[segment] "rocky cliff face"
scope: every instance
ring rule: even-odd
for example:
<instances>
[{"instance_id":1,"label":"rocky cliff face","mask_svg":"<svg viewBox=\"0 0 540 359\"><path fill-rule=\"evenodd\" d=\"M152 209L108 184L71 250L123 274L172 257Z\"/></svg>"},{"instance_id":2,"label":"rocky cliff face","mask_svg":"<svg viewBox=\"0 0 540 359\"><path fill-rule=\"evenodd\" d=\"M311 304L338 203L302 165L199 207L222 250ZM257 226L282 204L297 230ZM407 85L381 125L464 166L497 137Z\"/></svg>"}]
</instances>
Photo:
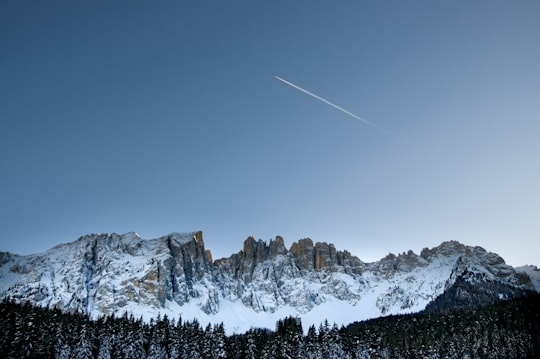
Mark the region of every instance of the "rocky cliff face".
<instances>
[{"instance_id":1,"label":"rocky cliff face","mask_svg":"<svg viewBox=\"0 0 540 359\"><path fill-rule=\"evenodd\" d=\"M87 235L72 243L58 246L41 255L23 257L4 263L0 277L3 296L8 296L22 301L29 300L40 305L63 309L111 314L131 304L138 304L161 308L168 301L174 301L181 305L198 295L196 286L214 267L205 250L201 232L184 235L173 234L153 240L143 240L134 233L128 233L123 235L111 234Z\"/></svg>"},{"instance_id":2,"label":"rocky cliff face","mask_svg":"<svg viewBox=\"0 0 540 359\"><path fill-rule=\"evenodd\" d=\"M330 243L316 243L306 238L292 244L288 251L281 236L267 242L250 237L245 241L241 251L226 258L212 261L211 253L205 249L202 232L183 234L175 233L152 240L143 240L136 233L87 235L72 243L60 245L43 254L20 256L0 252L0 297L32 302L42 306L59 308L65 311L83 311L95 316L130 312L148 318L160 314L194 316L205 322L224 321L232 331L245 330L252 326L273 326L276 319L288 315L301 316L304 322L317 324L326 318L341 323L389 314L422 310L429 303L457 282L480 283L487 282L524 290L538 288L539 278L531 279L534 268L517 272L500 257L479 247L469 247L457 242L447 242L431 249L425 249L418 255L411 251L397 255L391 254L374 263L365 263L347 251L339 251Z\"/></svg>"}]
</instances>

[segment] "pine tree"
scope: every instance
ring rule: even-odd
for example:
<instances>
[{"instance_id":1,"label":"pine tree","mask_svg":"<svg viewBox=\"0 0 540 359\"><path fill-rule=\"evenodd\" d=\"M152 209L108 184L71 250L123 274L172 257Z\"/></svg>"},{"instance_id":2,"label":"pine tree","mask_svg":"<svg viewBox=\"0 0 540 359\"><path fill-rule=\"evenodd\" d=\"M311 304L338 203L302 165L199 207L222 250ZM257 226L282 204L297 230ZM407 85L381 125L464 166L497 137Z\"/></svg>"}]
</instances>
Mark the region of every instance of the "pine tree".
<instances>
[{"instance_id":1,"label":"pine tree","mask_svg":"<svg viewBox=\"0 0 540 359\"><path fill-rule=\"evenodd\" d=\"M73 356L74 359L89 359L93 358L93 347L91 333L88 333L89 329L86 323L84 323L81 328L79 334L79 339L77 344L74 349Z\"/></svg>"},{"instance_id":2,"label":"pine tree","mask_svg":"<svg viewBox=\"0 0 540 359\"><path fill-rule=\"evenodd\" d=\"M183 348L183 352L182 357L187 358L193 359L197 359L201 358L201 349L204 348L204 333L201 329L199 324L197 320L192 320L194 321L185 323L185 340Z\"/></svg>"},{"instance_id":3,"label":"pine tree","mask_svg":"<svg viewBox=\"0 0 540 359\"><path fill-rule=\"evenodd\" d=\"M348 358L348 354L343 350L341 341L341 337L338 329L336 325L334 324L331 330L327 334L325 339L325 343L323 346L323 351L327 356L329 358L336 358L336 359L340 358L344 359Z\"/></svg>"},{"instance_id":4,"label":"pine tree","mask_svg":"<svg viewBox=\"0 0 540 359\"><path fill-rule=\"evenodd\" d=\"M70 346L68 342L67 335L66 326L62 320L59 320L55 326L55 346L54 350L55 354L54 353L55 358L72 358L72 351Z\"/></svg>"},{"instance_id":5,"label":"pine tree","mask_svg":"<svg viewBox=\"0 0 540 359\"><path fill-rule=\"evenodd\" d=\"M165 359L167 358L167 354L163 346L157 341L153 339L152 339L150 344L149 351L147 358L150 359Z\"/></svg>"},{"instance_id":6,"label":"pine tree","mask_svg":"<svg viewBox=\"0 0 540 359\"><path fill-rule=\"evenodd\" d=\"M167 355L169 322L166 315L162 320L158 320L154 325L150 325L149 331L150 333L148 355L148 359L165 359L169 356Z\"/></svg>"},{"instance_id":7,"label":"pine tree","mask_svg":"<svg viewBox=\"0 0 540 359\"><path fill-rule=\"evenodd\" d=\"M111 339L113 335L111 328L111 321L104 317L100 317L95 324L96 334L95 332L97 347L97 359L110 359L112 351L112 341Z\"/></svg>"},{"instance_id":8,"label":"pine tree","mask_svg":"<svg viewBox=\"0 0 540 359\"><path fill-rule=\"evenodd\" d=\"M304 357L309 358L318 359L322 359L322 353L320 349L317 331L313 325L308 328L308 332L305 338L305 343L303 349Z\"/></svg>"},{"instance_id":9,"label":"pine tree","mask_svg":"<svg viewBox=\"0 0 540 359\"><path fill-rule=\"evenodd\" d=\"M257 345L256 335L254 331L250 330L245 335L246 339L246 343L245 358L248 359L258 359L259 357L259 349Z\"/></svg>"},{"instance_id":10,"label":"pine tree","mask_svg":"<svg viewBox=\"0 0 540 359\"><path fill-rule=\"evenodd\" d=\"M54 357L57 359L68 359L72 358L72 353L71 349L68 344L64 341L60 340L56 342Z\"/></svg>"},{"instance_id":11,"label":"pine tree","mask_svg":"<svg viewBox=\"0 0 540 359\"><path fill-rule=\"evenodd\" d=\"M127 319L123 318L120 320L119 335L116 339L116 343L120 345L121 357L126 359L135 358L143 358L147 355L144 349L144 334L142 325L133 321L133 319Z\"/></svg>"},{"instance_id":12,"label":"pine tree","mask_svg":"<svg viewBox=\"0 0 540 359\"><path fill-rule=\"evenodd\" d=\"M97 359L111 359L112 346L110 338L106 335L104 335L100 337L99 341L99 345Z\"/></svg>"},{"instance_id":13,"label":"pine tree","mask_svg":"<svg viewBox=\"0 0 540 359\"><path fill-rule=\"evenodd\" d=\"M223 323L213 327L212 334L212 339L210 343L211 345L211 359L220 359L227 358L225 334Z\"/></svg>"},{"instance_id":14,"label":"pine tree","mask_svg":"<svg viewBox=\"0 0 540 359\"><path fill-rule=\"evenodd\" d=\"M169 323L169 328L167 332L167 341L169 349L169 358L180 358L181 354L182 337L181 336L182 331L181 328L181 320L180 318L177 324L174 320Z\"/></svg>"}]
</instances>

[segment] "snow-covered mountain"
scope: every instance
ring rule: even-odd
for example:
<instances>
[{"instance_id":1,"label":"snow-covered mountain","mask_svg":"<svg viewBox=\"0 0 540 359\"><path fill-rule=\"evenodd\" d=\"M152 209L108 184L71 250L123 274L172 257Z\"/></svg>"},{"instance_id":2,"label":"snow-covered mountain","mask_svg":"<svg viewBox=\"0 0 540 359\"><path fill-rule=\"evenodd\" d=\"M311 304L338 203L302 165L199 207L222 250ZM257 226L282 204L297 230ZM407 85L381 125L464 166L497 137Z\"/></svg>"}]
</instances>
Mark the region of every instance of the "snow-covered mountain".
<instances>
[{"instance_id":1,"label":"snow-covered mountain","mask_svg":"<svg viewBox=\"0 0 540 359\"><path fill-rule=\"evenodd\" d=\"M341 324L385 315L420 311L460 281L486 288L483 292L494 297L506 297L525 290L540 290L540 271L532 265L515 269L505 263L501 257L480 247L470 247L457 242L446 242L432 249L423 249L419 256L411 251L398 255L390 254L377 262L365 263L347 251L339 251L330 243L314 243L309 239L300 240L287 249L281 236L267 242L249 237L244 243L243 249L227 258L213 260L210 251L205 249L202 232L180 234L176 233L145 241L135 233L86 235L74 242L57 246L42 254L22 256L0 251L0 298L11 298L19 302L28 301L41 306L85 312L93 316L130 313L145 320L166 314L171 318L198 319L201 324L223 322L228 333L242 332L252 327L274 327L277 320L286 316L299 316L306 330L310 324L318 325L325 320ZM461 288L458 295L464 295Z\"/></svg>"}]
</instances>

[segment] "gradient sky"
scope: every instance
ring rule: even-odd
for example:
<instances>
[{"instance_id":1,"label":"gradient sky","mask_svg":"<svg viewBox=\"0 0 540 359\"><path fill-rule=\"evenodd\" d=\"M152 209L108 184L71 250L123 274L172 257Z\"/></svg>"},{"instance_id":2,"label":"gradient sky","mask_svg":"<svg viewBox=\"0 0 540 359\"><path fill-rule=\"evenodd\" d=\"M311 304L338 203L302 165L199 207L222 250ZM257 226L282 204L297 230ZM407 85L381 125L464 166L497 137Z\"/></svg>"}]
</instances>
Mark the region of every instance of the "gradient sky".
<instances>
[{"instance_id":1,"label":"gradient sky","mask_svg":"<svg viewBox=\"0 0 540 359\"><path fill-rule=\"evenodd\" d=\"M88 233L137 231L143 238L152 238L172 232L204 231L206 245L218 258L239 251L248 235L266 240L282 234L287 245L302 238L331 242L367 261L375 261L390 252L416 251L453 239L501 254L511 265L540 264L540 2L536 1L106 1L37 1L3 0L0 9L0 250L24 254L40 252ZM275 75L296 84L389 131L389 135L275 79Z\"/></svg>"}]
</instances>

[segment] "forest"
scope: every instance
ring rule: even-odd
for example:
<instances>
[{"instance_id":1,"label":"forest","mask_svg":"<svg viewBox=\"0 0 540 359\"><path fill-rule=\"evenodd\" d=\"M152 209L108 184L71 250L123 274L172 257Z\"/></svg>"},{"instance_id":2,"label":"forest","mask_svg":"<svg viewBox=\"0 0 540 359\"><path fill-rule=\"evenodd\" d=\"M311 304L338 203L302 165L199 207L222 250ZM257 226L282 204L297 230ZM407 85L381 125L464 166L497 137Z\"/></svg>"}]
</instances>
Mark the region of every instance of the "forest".
<instances>
[{"instance_id":1,"label":"forest","mask_svg":"<svg viewBox=\"0 0 540 359\"><path fill-rule=\"evenodd\" d=\"M0 304L0 358L146 358L150 359L181 358L321 358L536 358L540 357L540 294L531 293L511 300L502 300L488 306L450 310L430 311L414 314L384 317L355 323L341 329L324 319L318 328L312 326L304 333L300 319L292 317L285 318L276 323L275 330L252 329L243 334L227 336L222 323L203 327L195 320L189 321L165 316L149 322L126 315L119 317L110 316L92 320L80 313L68 313L5 300Z\"/></svg>"}]
</instances>

